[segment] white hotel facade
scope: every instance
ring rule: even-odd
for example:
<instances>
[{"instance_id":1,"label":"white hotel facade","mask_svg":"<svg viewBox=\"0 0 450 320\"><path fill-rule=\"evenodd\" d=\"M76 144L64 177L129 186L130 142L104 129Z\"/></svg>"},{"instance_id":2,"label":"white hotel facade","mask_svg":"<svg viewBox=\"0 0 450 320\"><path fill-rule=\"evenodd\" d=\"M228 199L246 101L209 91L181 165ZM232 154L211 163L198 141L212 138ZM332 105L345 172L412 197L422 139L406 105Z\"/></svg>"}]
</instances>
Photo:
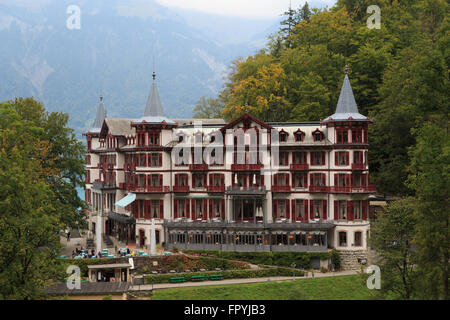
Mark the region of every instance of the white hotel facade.
<instances>
[{"instance_id":1,"label":"white hotel facade","mask_svg":"<svg viewBox=\"0 0 450 320\"><path fill-rule=\"evenodd\" d=\"M107 118L103 101L99 104L94 125L85 135L87 142L85 198L89 206L89 228L94 232L118 236L122 241L135 242L137 247L149 246L151 220L156 224L156 241L167 248L250 251L305 251L325 252L332 248L343 251L366 251L369 227L369 195L377 190L369 182L368 159L368 126L372 120L359 114L347 73L344 80L335 114L320 122L302 122L266 123L246 113L228 124L219 119L168 119L164 117L155 81L155 75L143 117L139 119L119 119ZM194 159L194 151L207 155L203 162ZM218 159L223 151L223 161ZM195 122L201 120L201 127Z\"/></svg>"}]
</instances>

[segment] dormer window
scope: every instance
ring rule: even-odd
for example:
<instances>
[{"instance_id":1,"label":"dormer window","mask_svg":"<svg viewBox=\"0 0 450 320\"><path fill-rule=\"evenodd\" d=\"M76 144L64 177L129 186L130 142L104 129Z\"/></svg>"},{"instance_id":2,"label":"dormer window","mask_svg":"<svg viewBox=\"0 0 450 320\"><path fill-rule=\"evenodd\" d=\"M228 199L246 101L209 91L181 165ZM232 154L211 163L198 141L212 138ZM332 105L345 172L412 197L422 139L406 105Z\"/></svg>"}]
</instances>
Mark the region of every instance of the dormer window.
<instances>
[{"instance_id":1,"label":"dormer window","mask_svg":"<svg viewBox=\"0 0 450 320\"><path fill-rule=\"evenodd\" d=\"M302 142L304 140L305 134L304 132L299 129L295 132L294 133L295 141L298 142Z\"/></svg>"},{"instance_id":2,"label":"dormer window","mask_svg":"<svg viewBox=\"0 0 450 320\"><path fill-rule=\"evenodd\" d=\"M312 134L315 142L322 141L324 140L324 133L318 129L316 129Z\"/></svg>"},{"instance_id":3,"label":"dormer window","mask_svg":"<svg viewBox=\"0 0 450 320\"><path fill-rule=\"evenodd\" d=\"M152 132L148 133L148 145L151 146L159 146L160 144L160 133L158 132Z\"/></svg>"},{"instance_id":4,"label":"dormer window","mask_svg":"<svg viewBox=\"0 0 450 320\"><path fill-rule=\"evenodd\" d=\"M288 133L282 129L279 134L279 141L282 142L287 142L288 137Z\"/></svg>"}]
</instances>

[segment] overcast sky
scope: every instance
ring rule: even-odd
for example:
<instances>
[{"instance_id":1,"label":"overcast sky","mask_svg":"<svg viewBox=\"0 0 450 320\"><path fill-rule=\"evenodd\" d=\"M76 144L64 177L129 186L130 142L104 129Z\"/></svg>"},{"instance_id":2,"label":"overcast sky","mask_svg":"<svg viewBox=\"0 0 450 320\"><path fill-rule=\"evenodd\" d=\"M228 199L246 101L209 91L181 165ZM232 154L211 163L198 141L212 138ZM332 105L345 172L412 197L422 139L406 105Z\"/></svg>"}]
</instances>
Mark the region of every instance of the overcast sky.
<instances>
[{"instance_id":1,"label":"overcast sky","mask_svg":"<svg viewBox=\"0 0 450 320\"><path fill-rule=\"evenodd\" d=\"M305 0L155 0L159 3L168 7L174 7L184 9L190 9L203 12L227 15L248 17L253 18L276 18L289 7L290 2L293 8L297 8L305 3ZM335 0L316 0L313 2L319 2L329 6L332 6L335 2Z\"/></svg>"}]
</instances>

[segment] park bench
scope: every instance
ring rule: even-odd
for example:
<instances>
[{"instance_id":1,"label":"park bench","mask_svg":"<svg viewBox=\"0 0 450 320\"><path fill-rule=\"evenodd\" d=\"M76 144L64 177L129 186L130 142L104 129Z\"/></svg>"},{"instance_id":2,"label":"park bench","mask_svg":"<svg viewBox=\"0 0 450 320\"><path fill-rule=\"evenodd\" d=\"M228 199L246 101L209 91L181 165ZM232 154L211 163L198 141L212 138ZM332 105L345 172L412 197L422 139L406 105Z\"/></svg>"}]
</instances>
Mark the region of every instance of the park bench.
<instances>
[{"instance_id":1,"label":"park bench","mask_svg":"<svg viewBox=\"0 0 450 320\"><path fill-rule=\"evenodd\" d=\"M171 279L170 277L170 282L174 283L177 282L185 282L185 278L183 277L172 277Z\"/></svg>"},{"instance_id":2,"label":"park bench","mask_svg":"<svg viewBox=\"0 0 450 320\"><path fill-rule=\"evenodd\" d=\"M192 276L191 279L191 281L202 281L206 280L206 277L204 276Z\"/></svg>"},{"instance_id":3,"label":"park bench","mask_svg":"<svg viewBox=\"0 0 450 320\"><path fill-rule=\"evenodd\" d=\"M221 274L214 274L216 275L212 275L208 278L211 280L223 280L223 275Z\"/></svg>"}]
</instances>

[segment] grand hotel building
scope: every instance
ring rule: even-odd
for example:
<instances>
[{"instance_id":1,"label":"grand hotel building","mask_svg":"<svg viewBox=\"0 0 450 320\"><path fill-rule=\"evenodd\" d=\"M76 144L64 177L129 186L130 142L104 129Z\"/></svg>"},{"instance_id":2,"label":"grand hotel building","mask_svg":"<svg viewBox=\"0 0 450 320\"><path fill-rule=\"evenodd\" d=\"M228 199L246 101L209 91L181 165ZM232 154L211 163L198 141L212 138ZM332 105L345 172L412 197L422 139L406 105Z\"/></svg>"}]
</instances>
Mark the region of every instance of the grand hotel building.
<instances>
[{"instance_id":1,"label":"grand hotel building","mask_svg":"<svg viewBox=\"0 0 450 320\"><path fill-rule=\"evenodd\" d=\"M343 82L335 114L321 121L313 122L300 122L266 123L247 113L227 124L222 119L200 119L201 127L197 126L196 119L168 119L164 116L155 81L155 74L143 117L139 119L122 119L108 118L101 98L94 125L85 135L87 142L85 199L89 206L89 225L92 232L118 236L122 241L135 242L137 247L149 246L151 220L156 224L156 241L167 248L250 251L326 251L331 248L347 251L366 250L369 226L368 215L368 196L376 190L369 182L368 159L368 126L372 120L359 114L347 73ZM203 153L212 144L216 149L202 160L194 159L194 149ZM223 152L223 160L208 161L218 150ZM189 149L176 149L181 145Z\"/></svg>"}]
</instances>

